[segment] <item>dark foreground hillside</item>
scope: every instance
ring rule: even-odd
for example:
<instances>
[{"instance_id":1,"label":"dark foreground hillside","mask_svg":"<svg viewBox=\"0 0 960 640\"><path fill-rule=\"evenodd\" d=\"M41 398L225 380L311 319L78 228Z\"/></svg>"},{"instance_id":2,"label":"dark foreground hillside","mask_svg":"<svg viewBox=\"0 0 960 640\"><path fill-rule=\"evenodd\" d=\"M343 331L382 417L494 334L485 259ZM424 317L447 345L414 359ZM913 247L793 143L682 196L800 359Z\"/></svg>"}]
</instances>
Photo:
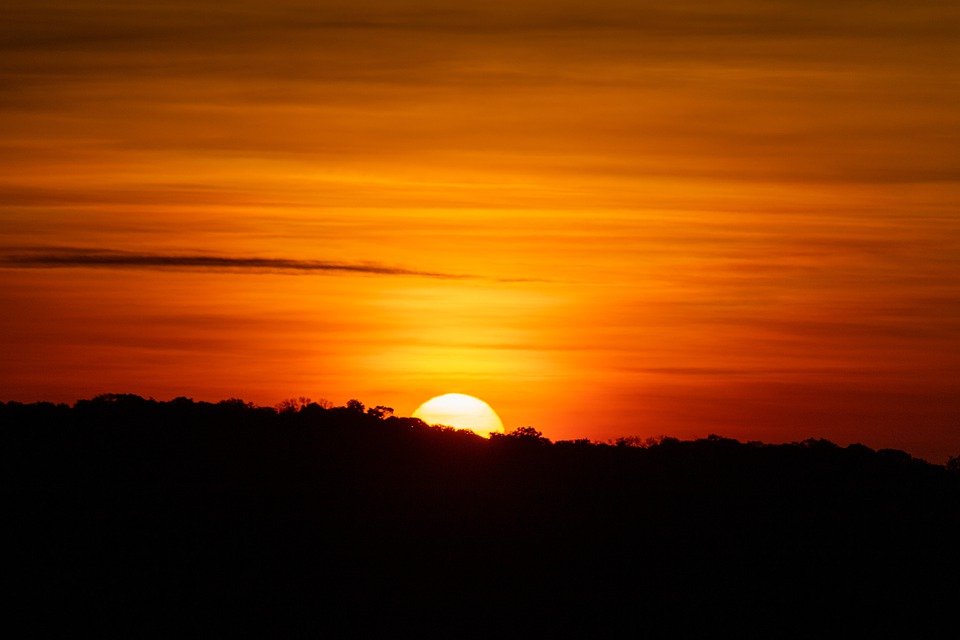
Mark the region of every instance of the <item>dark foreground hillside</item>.
<instances>
[{"instance_id":1,"label":"dark foreground hillside","mask_svg":"<svg viewBox=\"0 0 960 640\"><path fill-rule=\"evenodd\" d=\"M487 441L466 433L425 427L421 422L362 412L361 407L326 409L312 405L279 413L233 401L215 405L182 400L160 403L131 396L109 396L68 406L0 404L0 469L7 535L4 551L7 624L27 623L28 636L78 636L92 630L109 636L312 637L708 637L730 629L742 637L838 637L897 631L928 638L937 622L949 621L947 638L954 632L960 604L960 475L895 452L814 442L791 445L743 444L717 437L688 443L668 439L646 448L547 442L531 431Z\"/></svg>"}]
</instances>

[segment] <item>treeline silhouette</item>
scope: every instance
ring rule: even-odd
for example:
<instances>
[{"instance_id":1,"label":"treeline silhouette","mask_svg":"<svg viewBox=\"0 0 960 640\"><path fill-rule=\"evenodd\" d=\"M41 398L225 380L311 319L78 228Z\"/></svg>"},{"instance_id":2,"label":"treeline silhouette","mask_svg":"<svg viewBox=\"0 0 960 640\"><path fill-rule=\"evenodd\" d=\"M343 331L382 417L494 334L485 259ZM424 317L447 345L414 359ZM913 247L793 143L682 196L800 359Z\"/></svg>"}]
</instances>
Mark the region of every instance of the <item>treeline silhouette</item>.
<instances>
[{"instance_id":1,"label":"treeline silhouette","mask_svg":"<svg viewBox=\"0 0 960 640\"><path fill-rule=\"evenodd\" d=\"M163 403L130 395L108 395L67 405L0 403L0 467L7 533L5 575L9 594L4 609L38 636L90 632L120 636L440 637L620 637L634 635L698 636L736 630L739 637L836 636L900 630L918 638L955 615L960 604L960 474L895 451L811 440L793 444L742 443L726 438L551 442L530 426L489 440L352 401L345 407L324 406L301 399L264 409L234 399L214 404L182 398Z\"/></svg>"}]
</instances>

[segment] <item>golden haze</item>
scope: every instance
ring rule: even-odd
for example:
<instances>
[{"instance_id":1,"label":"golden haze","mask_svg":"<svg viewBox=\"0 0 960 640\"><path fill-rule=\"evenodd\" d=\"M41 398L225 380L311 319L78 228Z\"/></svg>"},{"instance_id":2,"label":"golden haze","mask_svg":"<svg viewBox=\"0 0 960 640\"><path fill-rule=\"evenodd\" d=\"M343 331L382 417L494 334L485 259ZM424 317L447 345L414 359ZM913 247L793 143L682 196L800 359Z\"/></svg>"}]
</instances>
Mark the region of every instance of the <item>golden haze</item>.
<instances>
[{"instance_id":1,"label":"golden haze","mask_svg":"<svg viewBox=\"0 0 960 640\"><path fill-rule=\"evenodd\" d=\"M358 2L157 2L147 5L12 0L0 21L0 383L3 399L70 401L108 391L212 399L236 396L267 405L296 394L390 405L406 414L430 396L459 388L490 401L510 428L531 423L551 438L721 434L770 442L814 437L902 448L939 462L960 450L960 218L960 9L948 3L697 1L678 7L650 2ZM307 269L249 262L261 258L311 262ZM184 256L217 257L220 263L189 262Z\"/></svg>"}]
</instances>

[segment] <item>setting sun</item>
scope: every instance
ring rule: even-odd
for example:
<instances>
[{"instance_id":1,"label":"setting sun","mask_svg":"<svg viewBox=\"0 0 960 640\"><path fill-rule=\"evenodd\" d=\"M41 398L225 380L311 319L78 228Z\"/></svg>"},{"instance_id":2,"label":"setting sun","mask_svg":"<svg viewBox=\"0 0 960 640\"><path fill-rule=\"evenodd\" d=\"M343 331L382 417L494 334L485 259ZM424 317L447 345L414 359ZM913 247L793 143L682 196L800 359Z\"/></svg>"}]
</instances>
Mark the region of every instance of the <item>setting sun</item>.
<instances>
[{"instance_id":1,"label":"setting sun","mask_svg":"<svg viewBox=\"0 0 960 640\"><path fill-rule=\"evenodd\" d=\"M429 424L436 424L454 427L460 429L468 429L484 437L489 437L491 433L502 433L504 429L501 420L495 411L485 402L473 396L457 393L448 393L431 399L421 405L414 411L413 416L419 418Z\"/></svg>"},{"instance_id":2,"label":"setting sun","mask_svg":"<svg viewBox=\"0 0 960 640\"><path fill-rule=\"evenodd\" d=\"M411 409L433 396L456 389L491 400L508 428L531 424L551 439L611 440L626 435L694 438L717 432L749 441L792 442L812 437L902 450L943 463L960 450L960 214L960 99L960 2L639 1L466 0L151 0L129 3L94 0L8 0L0 31L0 401L69 403L119 391L162 399L185 397L214 402L233 397L267 406L299 395Z\"/></svg>"}]
</instances>

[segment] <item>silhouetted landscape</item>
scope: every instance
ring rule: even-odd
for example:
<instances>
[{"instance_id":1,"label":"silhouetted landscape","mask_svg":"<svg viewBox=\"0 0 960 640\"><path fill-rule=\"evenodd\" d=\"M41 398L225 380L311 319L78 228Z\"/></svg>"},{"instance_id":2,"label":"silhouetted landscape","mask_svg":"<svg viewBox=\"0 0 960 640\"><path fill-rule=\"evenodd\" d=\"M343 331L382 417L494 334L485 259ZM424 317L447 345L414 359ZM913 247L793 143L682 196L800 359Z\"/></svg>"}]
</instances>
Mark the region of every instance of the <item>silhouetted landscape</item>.
<instances>
[{"instance_id":1,"label":"silhouetted landscape","mask_svg":"<svg viewBox=\"0 0 960 640\"><path fill-rule=\"evenodd\" d=\"M743 443L717 436L695 441L625 438L609 443L550 441L530 426L487 440L468 432L426 425L418 419L394 417L388 407L324 406L304 400L263 408L234 399L214 404L179 398L165 403L130 395L109 395L69 405L0 403L0 452L8 537L8 610L36 634L100 632L110 635L309 636L557 636L603 637L662 633L703 636L732 628L742 637L845 636L898 629L922 638L941 621L954 619L960 599L960 475L955 458L944 467L899 452L813 440L790 444Z\"/></svg>"}]
</instances>

